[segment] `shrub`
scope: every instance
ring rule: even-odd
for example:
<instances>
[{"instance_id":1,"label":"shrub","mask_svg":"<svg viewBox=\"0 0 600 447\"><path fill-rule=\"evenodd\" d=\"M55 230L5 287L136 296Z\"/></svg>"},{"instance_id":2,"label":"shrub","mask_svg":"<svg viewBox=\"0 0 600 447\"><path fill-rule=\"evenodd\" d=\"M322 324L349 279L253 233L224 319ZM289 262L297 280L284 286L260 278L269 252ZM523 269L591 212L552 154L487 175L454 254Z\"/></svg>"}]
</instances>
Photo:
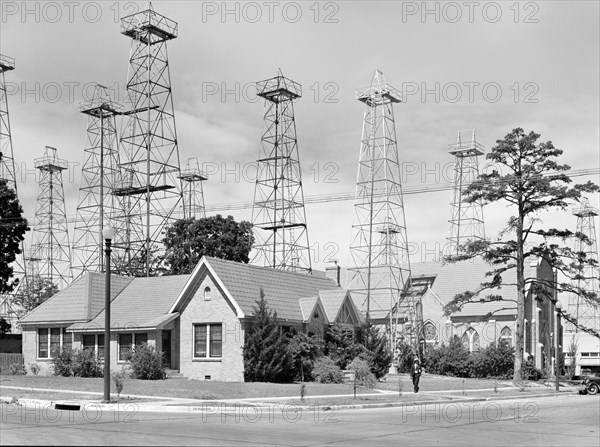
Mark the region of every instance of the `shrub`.
<instances>
[{"instance_id":1,"label":"shrub","mask_svg":"<svg viewBox=\"0 0 600 447\"><path fill-rule=\"evenodd\" d=\"M298 380L303 381L312 379L312 370L315 359L322 355L322 342L314 336L308 336L302 333L298 333L289 339L287 346L287 354L289 357L294 375L294 380Z\"/></svg>"},{"instance_id":2,"label":"shrub","mask_svg":"<svg viewBox=\"0 0 600 447\"><path fill-rule=\"evenodd\" d=\"M73 373L73 360L74 352L72 349L63 347L64 348L57 348L52 351L52 363L54 374L67 377L71 376Z\"/></svg>"},{"instance_id":3,"label":"shrub","mask_svg":"<svg viewBox=\"0 0 600 447\"><path fill-rule=\"evenodd\" d=\"M113 379L117 393L119 399L124 387L125 378L126 379L127 377L127 373L122 369L118 372L116 372L112 374Z\"/></svg>"},{"instance_id":4,"label":"shrub","mask_svg":"<svg viewBox=\"0 0 600 447\"><path fill-rule=\"evenodd\" d=\"M429 373L459 377L469 377L471 371L470 360L470 353L464 346L459 338L455 336L448 345L443 344L439 347L428 351L423 360L423 366Z\"/></svg>"},{"instance_id":5,"label":"shrub","mask_svg":"<svg viewBox=\"0 0 600 447\"><path fill-rule=\"evenodd\" d=\"M514 366L514 350L505 340L499 340L497 344L489 346L483 351L482 351L485 367L482 375L476 377L490 377L504 379L508 379L513 376Z\"/></svg>"},{"instance_id":6,"label":"shrub","mask_svg":"<svg viewBox=\"0 0 600 447\"><path fill-rule=\"evenodd\" d=\"M9 370L12 375L25 375L28 373L27 372L24 366L18 363L13 363L9 365Z\"/></svg>"},{"instance_id":7,"label":"shrub","mask_svg":"<svg viewBox=\"0 0 600 447\"><path fill-rule=\"evenodd\" d=\"M348 364L357 356L367 349L361 344L354 341L354 331L342 327L338 324L334 324L326 330L324 337L324 354L335 362L340 369L346 369Z\"/></svg>"},{"instance_id":8,"label":"shrub","mask_svg":"<svg viewBox=\"0 0 600 447\"><path fill-rule=\"evenodd\" d=\"M29 366L32 373L36 376L38 375L41 369L41 367L36 363L31 363Z\"/></svg>"},{"instance_id":9,"label":"shrub","mask_svg":"<svg viewBox=\"0 0 600 447\"><path fill-rule=\"evenodd\" d=\"M376 379L384 377L389 371L392 361L392 354L390 351L388 340L386 334L379 331L379 329L368 320L361 326L361 343L367 352L359 356L364 360L368 361L370 368Z\"/></svg>"},{"instance_id":10,"label":"shrub","mask_svg":"<svg viewBox=\"0 0 600 447\"><path fill-rule=\"evenodd\" d=\"M134 378L144 380L161 380L165 378L165 368L163 364L162 354L156 351L154 347L145 343L135 347L130 361Z\"/></svg>"},{"instance_id":11,"label":"shrub","mask_svg":"<svg viewBox=\"0 0 600 447\"><path fill-rule=\"evenodd\" d=\"M329 357L324 356L317 359L314 363L312 373L316 381L323 383L341 383L343 380L343 374L341 370L337 364Z\"/></svg>"},{"instance_id":12,"label":"shrub","mask_svg":"<svg viewBox=\"0 0 600 447\"><path fill-rule=\"evenodd\" d=\"M348 369L354 371L356 376L356 380L358 385L371 389L375 386L377 380L375 375L371 372L371 367L368 361L362 359L357 357L348 365Z\"/></svg>"},{"instance_id":13,"label":"shrub","mask_svg":"<svg viewBox=\"0 0 600 447\"><path fill-rule=\"evenodd\" d=\"M95 352L92 350L77 350L73 352L72 368L73 376L88 378L99 377L103 377L103 369L101 363L97 360Z\"/></svg>"},{"instance_id":14,"label":"shrub","mask_svg":"<svg viewBox=\"0 0 600 447\"><path fill-rule=\"evenodd\" d=\"M397 360L396 367L400 373L409 373L415 356L412 346L403 339L402 339L396 344Z\"/></svg>"}]
</instances>

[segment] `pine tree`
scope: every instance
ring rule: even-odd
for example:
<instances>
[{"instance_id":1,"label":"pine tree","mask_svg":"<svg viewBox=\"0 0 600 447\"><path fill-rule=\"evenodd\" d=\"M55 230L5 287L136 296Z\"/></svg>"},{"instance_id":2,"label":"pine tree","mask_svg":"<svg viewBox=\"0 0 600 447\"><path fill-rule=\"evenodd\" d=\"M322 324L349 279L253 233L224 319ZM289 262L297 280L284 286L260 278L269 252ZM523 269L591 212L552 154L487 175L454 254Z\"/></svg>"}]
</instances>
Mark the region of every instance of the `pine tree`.
<instances>
[{"instance_id":1,"label":"pine tree","mask_svg":"<svg viewBox=\"0 0 600 447\"><path fill-rule=\"evenodd\" d=\"M480 256L493 266L487 274L489 280L481 284L478 290L470 290L457 294L445 307L446 316L458 311L468 302L502 301L502 297L492 291L503 286L502 273L514 270L515 283L503 285L516 287L516 306L517 314L515 336L514 380L521 380L524 348L525 292L527 284L531 292L542 298L554 301L557 293L568 292L578 294L594 305L600 305L600 297L572 284L578 277L578 267L584 264L597 265L594 260L586 258L584 253L577 253L564 244L565 240L573 237L585 240L585 235L555 228L543 229L540 215L546 211L563 210L580 199L583 193L596 193L599 187L591 182L570 186L569 166L557 163L557 159L563 152L550 141L537 143L540 135L534 132L527 134L519 127L500 139L486 158L497 164L503 172L495 171L481 175L465 189L465 202L488 204L498 202L507 202L513 213L497 240L469 241L463 248L463 254L447 258L451 263ZM525 275L525 263L534 258L542 258L566 278L567 282L553 283Z\"/></svg>"},{"instance_id":2,"label":"pine tree","mask_svg":"<svg viewBox=\"0 0 600 447\"><path fill-rule=\"evenodd\" d=\"M290 371L287 350L287 341L277 322L277 313L270 310L264 295L264 291L260 289L260 300L256 301L257 305L254 309L254 318L246 333L244 348L244 375L246 381L279 382L289 380Z\"/></svg>"},{"instance_id":3,"label":"pine tree","mask_svg":"<svg viewBox=\"0 0 600 447\"><path fill-rule=\"evenodd\" d=\"M372 371L376 378L379 379L385 376L388 372L392 362L392 355L389 348L388 340L385 334L380 332L376 326L368 319L363 325L361 329L362 343L369 353L369 363Z\"/></svg>"}]
</instances>

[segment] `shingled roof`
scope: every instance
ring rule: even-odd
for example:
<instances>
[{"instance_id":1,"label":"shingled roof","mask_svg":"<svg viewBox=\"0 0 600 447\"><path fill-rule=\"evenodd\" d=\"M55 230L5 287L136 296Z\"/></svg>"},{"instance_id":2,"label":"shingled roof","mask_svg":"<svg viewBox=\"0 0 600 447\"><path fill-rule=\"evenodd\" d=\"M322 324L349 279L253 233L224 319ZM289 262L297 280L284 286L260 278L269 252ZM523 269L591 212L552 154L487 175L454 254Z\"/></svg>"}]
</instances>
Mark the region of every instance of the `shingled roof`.
<instances>
[{"instance_id":1,"label":"shingled roof","mask_svg":"<svg viewBox=\"0 0 600 447\"><path fill-rule=\"evenodd\" d=\"M431 289L441 300L445 305L451 301L456 294L468 291L474 291L478 289L481 283L490 280L486 273L495 268L481 259L474 259L470 261L443 264L438 262L416 263L411 265L411 277L422 276L435 276ZM479 302L466 304L460 313L455 313L454 316L478 316L493 312L497 315L512 315L516 313L516 309L499 309L507 307L513 307L517 304L507 300L516 300L516 287L512 284L516 283L516 271L513 269L502 273L503 286L499 289L494 289L480 293L482 298L491 293L502 297L504 301ZM537 260L533 262L525 264L525 278L535 277Z\"/></svg>"},{"instance_id":2,"label":"shingled roof","mask_svg":"<svg viewBox=\"0 0 600 447\"><path fill-rule=\"evenodd\" d=\"M129 330L157 328L175 318L178 314L169 314L169 310L179 293L187 282L191 275L178 275L174 276L168 276L144 278L135 278L111 303L111 328L115 330ZM103 310L89 322L73 324L70 328L71 330L82 331L104 330L105 314Z\"/></svg>"},{"instance_id":3,"label":"shingled roof","mask_svg":"<svg viewBox=\"0 0 600 447\"><path fill-rule=\"evenodd\" d=\"M94 318L104 308L105 294L105 275L100 273L88 272L69 286L56 294L22 318L18 323L25 324L57 323L70 322L84 322ZM111 276L111 296L113 300L133 281L133 277Z\"/></svg>"},{"instance_id":4,"label":"shingled roof","mask_svg":"<svg viewBox=\"0 0 600 447\"><path fill-rule=\"evenodd\" d=\"M245 316L253 315L256 302L260 297L260 290L262 289L269 306L276 311L278 318L286 320L304 321L299 302L299 299L318 295L319 290L337 289L337 284L331 279L326 277L273 269L266 267L262 267L209 257L203 257L196 269L201 269L204 263L209 264L241 309Z\"/></svg>"}]
</instances>

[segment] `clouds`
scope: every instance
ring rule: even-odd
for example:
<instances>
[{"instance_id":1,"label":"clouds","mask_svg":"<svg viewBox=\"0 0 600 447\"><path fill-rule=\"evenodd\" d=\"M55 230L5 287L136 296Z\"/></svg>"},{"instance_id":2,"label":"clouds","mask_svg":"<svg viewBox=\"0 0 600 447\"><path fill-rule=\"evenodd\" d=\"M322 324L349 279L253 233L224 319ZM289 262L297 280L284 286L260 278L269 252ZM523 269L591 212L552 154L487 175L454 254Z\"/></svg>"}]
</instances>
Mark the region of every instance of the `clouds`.
<instances>
[{"instance_id":1,"label":"clouds","mask_svg":"<svg viewBox=\"0 0 600 447\"><path fill-rule=\"evenodd\" d=\"M565 160L575 168L598 167L599 111L599 34L597 2L528 2L536 7L500 1L501 15L497 20L490 2L479 3L472 12L461 2L460 19L443 2L299 2L300 18L292 2L275 2L273 9L259 1L260 18L251 2L153 2L154 9L179 23L178 38L169 43L169 58L182 165L190 156L219 167L205 186L206 204L253 200L253 183L248 166L258 157L263 106L255 97L252 83L275 75L277 68L303 86L303 96L295 105L299 146L306 195L354 191L363 109L354 96L355 89L368 85L375 67L383 70L389 83L404 91L406 101L396 106L396 125L400 160L433 170L451 160L446 147L455 140L457 130L476 127L479 141L488 149L515 126L538 132L565 150ZM19 89L8 96L16 161L30 166L46 144L58 147L61 158L81 164L87 123L77 110L88 83L98 82L108 86L121 103L128 67L130 39L120 34L118 18L146 7L144 2L99 3L100 17L90 3L55 2L61 10L60 18L43 3L2 2L1 52L16 58L17 69L5 75ZM447 237L450 191L406 198L408 234L411 240L431 245ZM340 245L340 262L345 265L352 217L351 202L307 207L310 240L322 245L332 241ZM33 217L37 185L29 175L20 189L26 216ZM68 215L75 215L78 176L67 189ZM496 228L507 217L502 209L485 213L490 228ZM236 217L250 218L250 210L235 212ZM412 175L408 184L418 184L422 179ZM323 183L327 174L336 182ZM437 181L432 173L424 181ZM423 4L433 12L423 14Z\"/></svg>"}]
</instances>

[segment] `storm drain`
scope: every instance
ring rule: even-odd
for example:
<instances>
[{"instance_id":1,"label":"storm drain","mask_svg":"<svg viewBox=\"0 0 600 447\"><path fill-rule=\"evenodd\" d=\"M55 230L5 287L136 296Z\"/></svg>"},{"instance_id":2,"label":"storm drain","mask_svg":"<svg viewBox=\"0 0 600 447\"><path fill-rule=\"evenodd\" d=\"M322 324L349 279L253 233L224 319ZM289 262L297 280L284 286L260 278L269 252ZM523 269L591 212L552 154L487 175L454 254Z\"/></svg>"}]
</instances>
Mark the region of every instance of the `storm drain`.
<instances>
[{"instance_id":1,"label":"storm drain","mask_svg":"<svg viewBox=\"0 0 600 447\"><path fill-rule=\"evenodd\" d=\"M55 409L57 410L78 411L79 411L81 407L80 404L76 403L56 403L55 405Z\"/></svg>"}]
</instances>

